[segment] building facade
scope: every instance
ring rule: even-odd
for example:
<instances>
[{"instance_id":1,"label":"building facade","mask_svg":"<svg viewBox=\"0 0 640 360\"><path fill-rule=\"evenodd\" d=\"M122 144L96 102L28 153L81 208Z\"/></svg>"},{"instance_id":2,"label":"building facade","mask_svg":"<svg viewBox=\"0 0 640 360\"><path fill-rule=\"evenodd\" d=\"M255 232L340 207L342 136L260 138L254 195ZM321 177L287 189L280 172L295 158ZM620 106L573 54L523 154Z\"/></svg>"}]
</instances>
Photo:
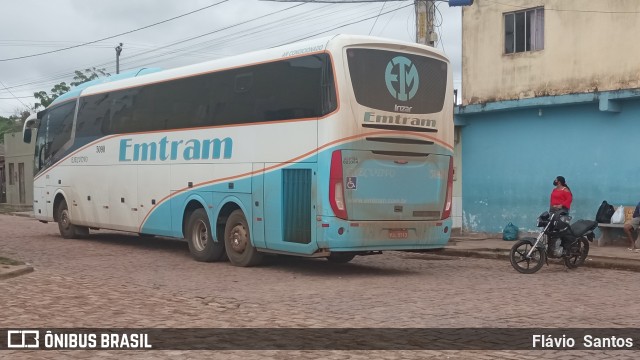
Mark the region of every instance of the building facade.
<instances>
[{"instance_id":1,"label":"building facade","mask_svg":"<svg viewBox=\"0 0 640 360\"><path fill-rule=\"evenodd\" d=\"M35 140L30 144L23 143L21 132L9 133L4 135L5 163L5 173L6 203L10 205L33 205L33 177L34 165L33 167L34 156Z\"/></svg>"},{"instance_id":2,"label":"building facade","mask_svg":"<svg viewBox=\"0 0 640 360\"><path fill-rule=\"evenodd\" d=\"M0 203L5 203L6 201L6 189L5 176L4 155L4 144L0 144Z\"/></svg>"},{"instance_id":3,"label":"building facade","mask_svg":"<svg viewBox=\"0 0 640 360\"><path fill-rule=\"evenodd\" d=\"M640 31L640 2L623 0L582 1L578 0L515 0L507 2L478 0L463 9L462 105L457 108L455 119L460 138L459 167L464 168L461 186L463 230L500 232L510 221L525 230L534 230L536 215L549 208L549 198L554 178L560 174L566 178L574 197L571 212L572 217L593 219L603 199L615 205L636 205L640 200L640 167L630 160L640 128L640 43L631 39Z\"/></svg>"}]
</instances>

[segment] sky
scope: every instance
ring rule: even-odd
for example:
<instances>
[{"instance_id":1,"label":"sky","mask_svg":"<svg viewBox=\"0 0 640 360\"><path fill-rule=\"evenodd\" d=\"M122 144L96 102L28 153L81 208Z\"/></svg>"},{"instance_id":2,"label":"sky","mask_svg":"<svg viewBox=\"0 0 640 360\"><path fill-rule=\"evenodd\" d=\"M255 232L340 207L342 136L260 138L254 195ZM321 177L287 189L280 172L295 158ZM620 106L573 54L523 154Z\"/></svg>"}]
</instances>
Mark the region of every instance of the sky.
<instances>
[{"instance_id":1,"label":"sky","mask_svg":"<svg viewBox=\"0 0 640 360\"><path fill-rule=\"evenodd\" d=\"M27 0L0 0L0 116L9 116L35 104L34 91L47 91L60 82L71 83L74 71L93 67L106 69L107 73L116 74L116 45L123 43L120 59L120 72L145 67L173 68L318 37L341 33L378 36L405 41L415 42L415 15L414 0L340 4L285 2L254 0L61 0L53 1ZM445 52L452 62L454 88L461 89L461 10L457 7L450 8L446 2L437 2L436 22L439 38L436 47Z\"/></svg>"}]
</instances>

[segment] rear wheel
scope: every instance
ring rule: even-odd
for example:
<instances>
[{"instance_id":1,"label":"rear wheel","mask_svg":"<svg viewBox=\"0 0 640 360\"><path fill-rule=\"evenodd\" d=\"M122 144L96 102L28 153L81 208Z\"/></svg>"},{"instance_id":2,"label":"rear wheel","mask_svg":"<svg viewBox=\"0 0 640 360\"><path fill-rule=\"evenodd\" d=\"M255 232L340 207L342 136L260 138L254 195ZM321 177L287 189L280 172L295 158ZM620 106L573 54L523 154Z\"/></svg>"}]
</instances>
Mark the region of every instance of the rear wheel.
<instances>
[{"instance_id":1,"label":"rear wheel","mask_svg":"<svg viewBox=\"0 0 640 360\"><path fill-rule=\"evenodd\" d=\"M248 224L246 218L241 210L236 210L231 213L226 222L224 236L226 252L231 263L236 266L247 267L259 265L263 259L263 254L259 253L256 248L252 245Z\"/></svg>"},{"instance_id":2,"label":"rear wheel","mask_svg":"<svg viewBox=\"0 0 640 360\"><path fill-rule=\"evenodd\" d=\"M89 234L89 230L87 227L74 225L71 223L70 214L66 201L67 200L62 200L58 205L56 212L56 216L60 233L63 238L71 239L80 238Z\"/></svg>"},{"instance_id":3,"label":"rear wheel","mask_svg":"<svg viewBox=\"0 0 640 360\"><path fill-rule=\"evenodd\" d=\"M224 243L221 241L213 241L209 219L204 209L199 208L192 213L189 218L186 229L186 235L190 252L194 259L198 261L207 262L219 261L224 258L225 252Z\"/></svg>"},{"instance_id":4,"label":"rear wheel","mask_svg":"<svg viewBox=\"0 0 640 360\"><path fill-rule=\"evenodd\" d=\"M510 262L514 269L521 273L528 274L534 273L541 269L545 261L545 253L541 251L538 247L532 249L532 244L528 241L520 240L513 245L510 252ZM530 255L527 254L531 251Z\"/></svg>"},{"instance_id":5,"label":"rear wheel","mask_svg":"<svg viewBox=\"0 0 640 360\"><path fill-rule=\"evenodd\" d=\"M569 247L568 254L564 259L565 264L568 268L572 269L583 265L588 255L589 249L589 243L587 239L583 237L578 241L574 244Z\"/></svg>"}]
</instances>

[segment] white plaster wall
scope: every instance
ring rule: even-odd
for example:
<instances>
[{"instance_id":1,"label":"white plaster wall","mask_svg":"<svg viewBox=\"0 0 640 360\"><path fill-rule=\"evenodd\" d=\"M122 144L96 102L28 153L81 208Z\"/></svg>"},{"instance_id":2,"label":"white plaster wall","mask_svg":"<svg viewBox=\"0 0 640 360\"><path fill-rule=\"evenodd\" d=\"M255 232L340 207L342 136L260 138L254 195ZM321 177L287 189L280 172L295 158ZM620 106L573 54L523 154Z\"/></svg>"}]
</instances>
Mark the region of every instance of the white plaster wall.
<instances>
[{"instance_id":1,"label":"white plaster wall","mask_svg":"<svg viewBox=\"0 0 640 360\"><path fill-rule=\"evenodd\" d=\"M12 133L7 133L4 135L5 151L5 171L7 179L5 178L7 202L9 204L20 205L18 178L18 163L24 163L25 205L33 205L33 181L34 159L35 137L35 130L30 144L24 143L22 139L22 133L18 132ZM9 172L9 163L13 163L14 177L16 180L13 185L9 185L9 181L8 176L12 176Z\"/></svg>"},{"instance_id":2,"label":"white plaster wall","mask_svg":"<svg viewBox=\"0 0 640 360\"><path fill-rule=\"evenodd\" d=\"M476 0L473 5L463 8L462 59L462 105L543 96L609 90L640 88L640 42L637 38L640 33L640 1L634 0L518 0L500 1ZM545 7L544 50L511 54L504 54L504 13L540 6Z\"/></svg>"}]
</instances>

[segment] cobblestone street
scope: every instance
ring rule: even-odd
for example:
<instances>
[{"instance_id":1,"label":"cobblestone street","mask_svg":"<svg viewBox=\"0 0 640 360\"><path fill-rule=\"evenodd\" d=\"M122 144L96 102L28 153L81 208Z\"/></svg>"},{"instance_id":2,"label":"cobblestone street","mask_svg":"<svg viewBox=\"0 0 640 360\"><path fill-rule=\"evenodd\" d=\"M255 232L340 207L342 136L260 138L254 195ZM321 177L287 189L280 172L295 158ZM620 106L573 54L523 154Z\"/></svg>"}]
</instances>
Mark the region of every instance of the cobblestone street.
<instances>
[{"instance_id":1,"label":"cobblestone street","mask_svg":"<svg viewBox=\"0 0 640 360\"><path fill-rule=\"evenodd\" d=\"M190 259L187 243L163 239L145 239L121 233L99 231L82 240L66 240L59 236L56 224L42 224L29 218L0 215L0 255L30 263L35 269L33 273L0 281L1 327L92 327L360 327L364 328L453 327L636 327L640 317L638 273L586 268L568 271L562 266L549 265L535 275L522 275L513 270L507 261L446 257L429 254L390 252L378 256L358 257L350 264L336 265L322 259L312 260L274 256L264 267L238 268L227 263L200 263ZM593 351L241 351L210 352L196 351L64 351L17 352L1 351L0 356L10 358L219 358L346 358L361 359L384 358L526 359L549 358L610 358L613 352ZM636 358L632 351L615 351L620 358Z\"/></svg>"}]
</instances>

